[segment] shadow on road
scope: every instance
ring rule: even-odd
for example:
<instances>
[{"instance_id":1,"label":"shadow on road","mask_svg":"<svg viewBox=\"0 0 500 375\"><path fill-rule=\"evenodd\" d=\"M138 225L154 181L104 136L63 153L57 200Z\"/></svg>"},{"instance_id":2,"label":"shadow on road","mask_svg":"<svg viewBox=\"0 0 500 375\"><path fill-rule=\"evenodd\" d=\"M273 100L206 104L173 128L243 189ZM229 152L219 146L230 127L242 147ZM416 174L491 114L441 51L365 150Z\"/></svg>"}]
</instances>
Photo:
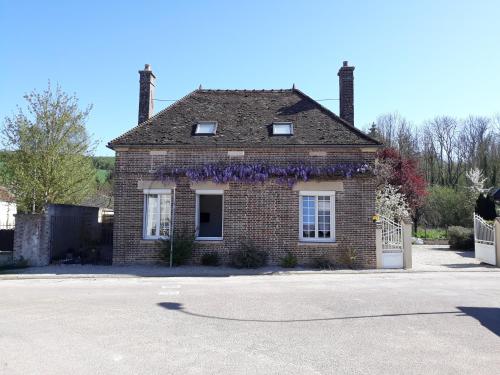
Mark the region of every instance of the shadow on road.
<instances>
[{"instance_id":1,"label":"shadow on road","mask_svg":"<svg viewBox=\"0 0 500 375\"><path fill-rule=\"evenodd\" d=\"M157 305L172 311L177 311L184 314L195 317L227 321L246 322L271 323L286 323L307 322L326 321L363 319L384 318L408 316L442 315L453 314L456 316L469 316L474 318L480 322L483 326L498 336L500 336L500 308L476 307L457 307L459 310L451 311L425 312L404 313L384 314L349 316L304 319L277 320L259 319L249 319L225 317L201 314L189 311L184 308L182 303L170 302L162 302Z\"/></svg>"},{"instance_id":2,"label":"shadow on road","mask_svg":"<svg viewBox=\"0 0 500 375\"><path fill-rule=\"evenodd\" d=\"M467 307L459 306L457 308L467 315L474 318L480 322L482 326L483 326L498 336L500 336L500 308L490 307Z\"/></svg>"},{"instance_id":3,"label":"shadow on road","mask_svg":"<svg viewBox=\"0 0 500 375\"><path fill-rule=\"evenodd\" d=\"M454 264L443 264L442 266L455 269L470 268L494 268L496 267L483 263L477 263L479 264L473 263L456 263Z\"/></svg>"},{"instance_id":4,"label":"shadow on road","mask_svg":"<svg viewBox=\"0 0 500 375\"><path fill-rule=\"evenodd\" d=\"M455 251L457 255L459 255L465 258L469 258L474 259L475 257L475 253L472 249L472 251Z\"/></svg>"},{"instance_id":5,"label":"shadow on road","mask_svg":"<svg viewBox=\"0 0 500 375\"><path fill-rule=\"evenodd\" d=\"M162 302L157 305L168 310L178 311L184 314L196 317L220 320L244 322L274 323L287 323L304 322L327 321L340 320L363 319L377 318L396 317L405 316L428 315L459 314L460 314L460 311L429 312L403 313L370 315L352 316L335 317L319 318L301 319L279 320L257 319L251 319L235 318L207 315L191 312L185 309L181 303L169 302Z\"/></svg>"}]
</instances>

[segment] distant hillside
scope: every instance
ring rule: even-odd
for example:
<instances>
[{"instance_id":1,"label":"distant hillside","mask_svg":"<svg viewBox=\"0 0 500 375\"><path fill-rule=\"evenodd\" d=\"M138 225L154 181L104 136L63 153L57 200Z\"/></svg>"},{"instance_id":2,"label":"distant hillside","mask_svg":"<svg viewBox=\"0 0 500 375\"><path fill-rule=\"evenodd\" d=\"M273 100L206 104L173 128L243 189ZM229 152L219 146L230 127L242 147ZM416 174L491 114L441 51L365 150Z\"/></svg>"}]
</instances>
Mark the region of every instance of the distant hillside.
<instances>
[{"instance_id":1,"label":"distant hillside","mask_svg":"<svg viewBox=\"0 0 500 375\"><path fill-rule=\"evenodd\" d=\"M101 169L110 170L114 169L115 161L115 157L111 156L97 156L93 157L94 166L95 165L97 169Z\"/></svg>"},{"instance_id":2,"label":"distant hillside","mask_svg":"<svg viewBox=\"0 0 500 375\"><path fill-rule=\"evenodd\" d=\"M110 178L114 169L115 162L115 158L113 157L98 156L93 158L93 162L96 169L96 177L99 183L102 184L106 183Z\"/></svg>"}]
</instances>

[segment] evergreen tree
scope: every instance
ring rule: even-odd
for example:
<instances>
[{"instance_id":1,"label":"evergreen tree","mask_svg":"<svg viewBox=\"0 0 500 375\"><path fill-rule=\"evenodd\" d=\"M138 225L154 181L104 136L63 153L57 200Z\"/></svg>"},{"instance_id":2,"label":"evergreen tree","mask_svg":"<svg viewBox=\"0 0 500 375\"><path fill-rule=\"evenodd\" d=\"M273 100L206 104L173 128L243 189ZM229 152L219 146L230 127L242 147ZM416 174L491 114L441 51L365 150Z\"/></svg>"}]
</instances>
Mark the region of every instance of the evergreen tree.
<instances>
[{"instance_id":1,"label":"evergreen tree","mask_svg":"<svg viewBox=\"0 0 500 375\"><path fill-rule=\"evenodd\" d=\"M495 203L492 197L488 195L480 194L476 202L475 209L475 213L481 217L486 220L494 220L496 217Z\"/></svg>"}]
</instances>

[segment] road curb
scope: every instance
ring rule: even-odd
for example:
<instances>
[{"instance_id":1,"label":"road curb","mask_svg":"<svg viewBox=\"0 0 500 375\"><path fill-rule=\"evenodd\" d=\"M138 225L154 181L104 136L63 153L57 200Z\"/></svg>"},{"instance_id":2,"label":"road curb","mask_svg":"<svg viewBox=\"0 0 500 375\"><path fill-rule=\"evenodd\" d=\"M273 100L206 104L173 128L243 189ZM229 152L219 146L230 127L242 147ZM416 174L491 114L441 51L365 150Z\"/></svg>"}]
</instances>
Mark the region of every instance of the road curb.
<instances>
[{"instance_id":1,"label":"road curb","mask_svg":"<svg viewBox=\"0 0 500 375\"><path fill-rule=\"evenodd\" d=\"M442 273L499 273L500 269L486 269L482 270L370 270L348 271L343 270L329 271L283 271L255 273L234 272L216 273L203 273L189 272L183 273L136 275L132 274L63 274L18 274L0 275L0 281L5 280L27 280L82 279L122 279L145 278L176 278L199 277L209 278L226 277L253 276L277 276L302 275L306 276L317 275L367 275L390 274L419 274Z\"/></svg>"}]
</instances>

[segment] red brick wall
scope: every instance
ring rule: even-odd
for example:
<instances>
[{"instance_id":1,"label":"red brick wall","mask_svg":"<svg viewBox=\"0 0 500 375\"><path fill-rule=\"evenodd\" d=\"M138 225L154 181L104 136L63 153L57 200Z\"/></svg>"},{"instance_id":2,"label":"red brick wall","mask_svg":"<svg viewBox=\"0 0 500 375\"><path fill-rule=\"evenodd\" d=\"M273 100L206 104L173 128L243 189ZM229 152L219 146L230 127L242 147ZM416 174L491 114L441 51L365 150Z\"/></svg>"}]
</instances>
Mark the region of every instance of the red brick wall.
<instances>
[{"instance_id":1,"label":"red brick wall","mask_svg":"<svg viewBox=\"0 0 500 375\"><path fill-rule=\"evenodd\" d=\"M350 179L343 179L345 191L336 193L335 210L336 244L299 243L299 195L289 187L270 181L263 184L249 184L230 183L230 188L224 192L224 240L215 242L198 242L192 262L199 262L200 255L207 251L218 251L225 262L229 261L231 252L237 250L242 239L252 239L259 248L268 252L270 264L279 263L279 259L288 252L297 255L301 264L309 264L313 258L328 255L339 261L347 249L356 250L358 254L358 266L369 268L375 266L375 225L371 220L375 207L375 181L373 177L357 177ZM158 261L158 249L155 241L142 240L143 216L143 192L136 187L139 179L153 179L155 168L163 165L189 167L220 161L250 163L262 162L277 165L286 165L299 162L313 162L318 165L329 165L341 163L373 163L374 154L354 150L305 148L244 149L245 157L228 158L227 150L244 150L234 149L180 149L167 151L165 155L150 155L149 151L130 150L117 152L115 186L115 219L113 260L114 264L149 263ZM176 196L175 230L195 231L195 194L186 178L182 178L177 182ZM309 156L310 151L325 151L326 156Z\"/></svg>"}]
</instances>

